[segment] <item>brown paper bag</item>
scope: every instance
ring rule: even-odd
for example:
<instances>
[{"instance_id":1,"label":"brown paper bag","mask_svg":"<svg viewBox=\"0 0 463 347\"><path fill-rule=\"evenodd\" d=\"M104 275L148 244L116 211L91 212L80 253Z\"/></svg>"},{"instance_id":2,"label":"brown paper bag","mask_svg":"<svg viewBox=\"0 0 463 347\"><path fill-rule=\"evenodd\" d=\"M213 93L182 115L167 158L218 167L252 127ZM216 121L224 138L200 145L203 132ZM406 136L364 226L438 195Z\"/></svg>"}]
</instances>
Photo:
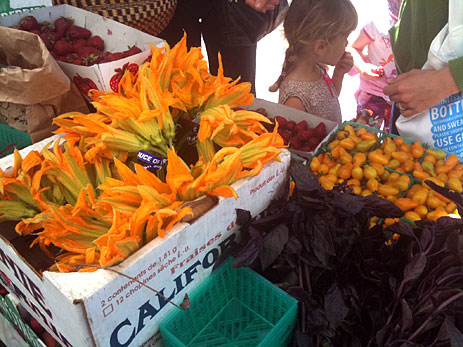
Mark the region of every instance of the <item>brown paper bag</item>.
<instances>
[{"instance_id":1,"label":"brown paper bag","mask_svg":"<svg viewBox=\"0 0 463 347\"><path fill-rule=\"evenodd\" d=\"M4 27L0 27L0 68L0 84L0 102L3 106L2 110L14 110L12 114L7 114L5 118L9 126L19 130L27 130L33 142L37 142L52 135L54 128L52 121L54 117L63 113L73 111L89 113L88 106L76 87L65 74L48 51L39 36L23 31ZM18 110L24 110L23 114L18 114Z\"/></svg>"}]
</instances>

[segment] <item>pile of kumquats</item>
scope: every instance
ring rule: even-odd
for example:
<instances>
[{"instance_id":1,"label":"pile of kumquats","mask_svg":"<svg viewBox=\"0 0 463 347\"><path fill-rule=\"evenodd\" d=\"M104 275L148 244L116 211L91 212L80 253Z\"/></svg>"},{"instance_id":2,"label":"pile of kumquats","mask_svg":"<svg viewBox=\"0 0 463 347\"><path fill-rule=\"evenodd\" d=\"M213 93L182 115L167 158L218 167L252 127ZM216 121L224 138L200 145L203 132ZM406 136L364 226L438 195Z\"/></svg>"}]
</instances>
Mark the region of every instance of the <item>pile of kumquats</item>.
<instances>
[{"instance_id":1,"label":"pile of kumquats","mask_svg":"<svg viewBox=\"0 0 463 347\"><path fill-rule=\"evenodd\" d=\"M357 194L365 196L373 194L393 202L404 211L406 219L413 221L424 219L431 220L436 220L440 217L457 213L455 204L431 188L425 181L430 180L438 185L462 193L463 171L463 165L455 154L448 155L445 151L432 149L420 143L392 135L355 123L345 122L332 134L324 145L317 150L309 165L311 170L318 175L321 186L330 191L335 184L342 183L347 180L347 185ZM385 226L393 224L397 220L389 218L384 220Z\"/></svg>"}]
</instances>

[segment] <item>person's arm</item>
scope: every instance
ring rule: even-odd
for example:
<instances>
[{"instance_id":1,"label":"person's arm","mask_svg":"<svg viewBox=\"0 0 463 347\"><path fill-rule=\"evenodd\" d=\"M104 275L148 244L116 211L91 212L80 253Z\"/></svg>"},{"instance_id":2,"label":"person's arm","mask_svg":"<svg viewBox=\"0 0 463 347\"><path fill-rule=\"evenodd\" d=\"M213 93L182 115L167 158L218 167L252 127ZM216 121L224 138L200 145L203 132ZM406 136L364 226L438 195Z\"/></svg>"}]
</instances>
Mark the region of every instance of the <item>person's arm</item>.
<instances>
[{"instance_id":1,"label":"person's arm","mask_svg":"<svg viewBox=\"0 0 463 347\"><path fill-rule=\"evenodd\" d=\"M300 110L304 112L309 112L309 110L306 110L306 109L302 102L300 98L293 96L293 97L286 98L288 99L284 102L284 105L290 107Z\"/></svg>"},{"instance_id":2,"label":"person's arm","mask_svg":"<svg viewBox=\"0 0 463 347\"><path fill-rule=\"evenodd\" d=\"M462 57L449 61L449 67L453 77L459 87L460 90L463 94L463 57Z\"/></svg>"},{"instance_id":3,"label":"person's arm","mask_svg":"<svg viewBox=\"0 0 463 347\"><path fill-rule=\"evenodd\" d=\"M272 10L279 4L280 0L245 0L246 4L251 7L257 11L264 13L269 10Z\"/></svg>"},{"instance_id":4,"label":"person's arm","mask_svg":"<svg viewBox=\"0 0 463 347\"><path fill-rule=\"evenodd\" d=\"M351 49L348 50L352 54L354 65L355 70L361 74L363 78L368 79L376 79L381 76L374 71L379 68L379 67L365 61L369 58L363 54L364 49L369 45L372 41L371 37L366 33L365 29L361 29L358 36L351 46Z\"/></svg>"},{"instance_id":5,"label":"person's arm","mask_svg":"<svg viewBox=\"0 0 463 347\"><path fill-rule=\"evenodd\" d=\"M340 60L336 65L333 74L332 79L334 83L334 85L339 95L341 91L342 83L345 74L350 71L353 65L353 59L352 55L348 52L345 52L343 56Z\"/></svg>"},{"instance_id":6,"label":"person's arm","mask_svg":"<svg viewBox=\"0 0 463 347\"><path fill-rule=\"evenodd\" d=\"M402 115L407 117L417 114L438 104L445 98L460 91L461 87L456 81L449 66L439 70L420 70L414 69L406 73L401 74L396 78L388 82L388 84L384 89L384 93L389 96L391 100L396 102L402 111ZM454 64L463 64L462 62L452 62L452 66L455 67ZM457 65L460 67L463 65Z\"/></svg>"}]
</instances>

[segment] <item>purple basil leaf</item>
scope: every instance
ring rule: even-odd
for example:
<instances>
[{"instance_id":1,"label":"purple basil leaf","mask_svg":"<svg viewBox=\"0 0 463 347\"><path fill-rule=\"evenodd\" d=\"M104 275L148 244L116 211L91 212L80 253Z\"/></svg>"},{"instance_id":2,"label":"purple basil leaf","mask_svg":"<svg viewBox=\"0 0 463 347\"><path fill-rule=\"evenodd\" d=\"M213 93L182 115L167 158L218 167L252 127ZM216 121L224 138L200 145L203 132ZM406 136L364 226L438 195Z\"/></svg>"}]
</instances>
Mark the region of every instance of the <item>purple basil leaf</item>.
<instances>
[{"instance_id":1,"label":"purple basil leaf","mask_svg":"<svg viewBox=\"0 0 463 347\"><path fill-rule=\"evenodd\" d=\"M310 245L314 252L317 257L323 265L327 265L328 263L329 256L336 256L334 245L334 241L333 220L327 220L326 215L316 214L318 215L313 216L312 220L307 223L307 226L310 228L312 237L310 241Z\"/></svg>"},{"instance_id":2,"label":"purple basil leaf","mask_svg":"<svg viewBox=\"0 0 463 347\"><path fill-rule=\"evenodd\" d=\"M463 346L463 333L456 327L454 323L451 319L447 318L445 322L450 337L450 341L451 347L459 347Z\"/></svg>"},{"instance_id":3,"label":"purple basil leaf","mask_svg":"<svg viewBox=\"0 0 463 347\"><path fill-rule=\"evenodd\" d=\"M459 193L451 191L447 188L445 187L441 187L435 183L429 180L425 180L424 182L432 189L442 195L456 204L459 212L461 216L462 212L463 199L461 195Z\"/></svg>"},{"instance_id":4,"label":"purple basil leaf","mask_svg":"<svg viewBox=\"0 0 463 347\"><path fill-rule=\"evenodd\" d=\"M312 339L312 335L306 334L302 332L302 331L298 329L295 333L295 342L297 347L316 347L313 342Z\"/></svg>"},{"instance_id":5,"label":"purple basil leaf","mask_svg":"<svg viewBox=\"0 0 463 347\"><path fill-rule=\"evenodd\" d=\"M459 262L463 263L463 235L456 231L451 233L448 237L446 242L446 246L447 248L450 252Z\"/></svg>"},{"instance_id":6,"label":"purple basil leaf","mask_svg":"<svg viewBox=\"0 0 463 347\"><path fill-rule=\"evenodd\" d=\"M344 194L340 193L334 195L334 202L335 208L344 210L346 212L352 215L356 215L358 213L363 209L365 204L360 195L348 194Z\"/></svg>"},{"instance_id":7,"label":"purple basil leaf","mask_svg":"<svg viewBox=\"0 0 463 347\"><path fill-rule=\"evenodd\" d=\"M309 308L311 307L310 303L312 300L311 295L301 287L300 286L297 286L289 288L287 292L302 304Z\"/></svg>"},{"instance_id":8,"label":"purple basil leaf","mask_svg":"<svg viewBox=\"0 0 463 347\"><path fill-rule=\"evenodd\" d=\"M349 312L349 308L346 305L342 293L335 284L327 293L324 298L324 307L327 318L332 329L336 329Z\"/></svg>"},{"instance_id":9,"label":"purple basil leaf","mask_svg":"<svg viewBox=\"0 0 463 347\"><path fill-rule=\"evenodd\" d=\"M403 216L404 212L392 202L388 200L372 195L368 195L370 196L362 197L362 200L365 206L363 210L364 212L368 212L370 216L376 216L380 218L399 218Z\"/></svg>"},{"instance_id":10,"label":"purple basil leaf","mask_svg":"<svg viewBox=\"0 0 463 347\"><path fill-rule=\"evenodd\" d=\"M290 170L290 175L295 182L297 192L298 191L305 192L309 192L316 191L321 192L325 191L320 185L318 181L318 177L305 165L295 161L291 161Z\"/></svg>"},{"instance_id":11,"label":"purple basil leaf","mask_svg":"<svg viewBox=\"0 0 463 347\"><path fill-rule=\"evenodd\" d=\"M252 217L250 212L246 210L240 209L236 209L237 216L236 223L237 224L241 226L248 226L252 221Z\"/></svg>"},{"instance_id":12,"label":"purple basil leaf","mask_svg":"<svg viewBox=\"0 0 463 347\"><path fill-rule=\"evenodd\" d=\"M414 238L416 238L415 233L413 229L410 224L407 223L402 221L393 224L385 228L384 230L389 232L407 236Z\"/></svg>"},{"instance_id":13,"label":"purple basil leaf","mask_svg":"<svg viewBox=\"0 0 463 347\"><path fill-rule=\"evenodd\" d=\"M405 266L404 273L403 283L415 280L422 274L427 262L427 259L425 254L424 253L420 253L414 257L410 262L410 263Z\"/></svg>"},{"instance_id":14,"label":"purple basil leaf","mask_svg":"<svg viewBox=\"0 0 463 347\"><path fill-rule=\"evenodd\" d=\"M290 237L285 247L285 252L296 255L299 255L302 250L302 246L301 242L295 237L294 236Z\"/></svg>"},{"instance_id":15,"label":"purple basil leaf","mask_svg":"<svg viewBox=\"0 0 463 347\"><path fill-rule=\"evenodd\" d=\"M254 262L257 258L262 248L262 238L258 237L252 239L239 251L234 259L233 266L234 268L241 267L250 267Z\"/></svg>"},{"instance_id":16,"label":"purple basil leaf","mask_svg":"<svg viewBox=\"0 0 463 347\"><path fill-rule=\"evenodd\" d=\"M262 238L262 232L258 229L251 225L248 230L249 234L251 238L251 239Z\"/></svg>"},{"instance_id":17,"label":"purple basil leaf","mask_svg":"<svg viewBox=\"0 0 463 347\"><path fill-rule=\"evenodd\" d=\"M402 319L401 323L402 327L402 331L407 331L412 327L413 323L413 316L410 308L406 300L402 298L401 302L402 310Z\"/></svg>"},{"instance_id":18,"label":"purple basil leaf","mask_svg":"<svg viewBox=\"0 0 463 347\"><path fill-rule=\"evenodd\" d=\"M289 237L289 232L288 227L284 224L280 224L274 228L268 233L264 237L262 243L262 249L260 253L260 258L262 269L263 271L276 260L284 249Z\"/></svg>"}]
</instances>

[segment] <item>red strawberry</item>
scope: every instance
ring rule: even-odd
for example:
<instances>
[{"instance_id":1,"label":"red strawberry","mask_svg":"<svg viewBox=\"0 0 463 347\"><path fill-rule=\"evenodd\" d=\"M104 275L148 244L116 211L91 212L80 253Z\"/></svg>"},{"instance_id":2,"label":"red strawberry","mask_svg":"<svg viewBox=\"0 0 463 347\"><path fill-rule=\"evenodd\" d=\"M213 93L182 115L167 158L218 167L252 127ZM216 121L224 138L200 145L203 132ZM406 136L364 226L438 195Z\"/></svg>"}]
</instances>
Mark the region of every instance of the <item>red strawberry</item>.
<instances>
[{"instance_id":1,"label":"red strawberry","mask_svg":"<svg viewBox=\"0 0 463 347\"><path fill-rule=\"evenodd\" d=\"M55 44L55 51L57 55L66 55L72 52L73 52L73 46L68 42L62 39L59 39Z\"/></svg>"},{"instance_id":2,"label":"red strawberry","mask_svg":"<svg viewBox=\"0 0 463 347\"><path fill-rule=\"evenodd\" d=\"M135 64L125 63L122 68L115 69L116 74L115 74L111 77L110 84L111 89L115 92L118 92L118 89L119 83L126 71L130 71L133 75L134 74L138 71L138 66L139 65Z\"/></svg>"},{"instance_id":3,"label":"red strawberry","mask_svg":"<svg viewBox=\"0 0 463 347\"><path fill-rule=\"evenodd\" d=\"M68 27L67 33L70 39L74 41L80 39L87 39L91 36L91 32L87 29L73 24Z\"/></svg>"},{"instance_id":4,"label":"red strawberry","mask_svg":"<svg viewBox=\"0 0 463 347\"><path fill-rule=\"evenodd\" d=\"M316 136L320 139L323 139L326 135L326 127L324 122L320 122L314 129L314 136Z\"/></svg>"},{"instance_id":5,"label":"red strawberry","mask_svg":"<svg viewBox=\"0 0 463 347\"><path fill-rule=\"evenodd\" d=\"M53 44L49 41L48 37L49 36L44 33L40 33L39 35L48 50L51 51L53 50Z\"/></svg>"},{"instance_id":6,"label":"red strawberry","mask_svg":"<svg viewBox=\"0 0 463 347\"><path fill-rule=\"evenodd\" d=\"M41 33L38 29L34 29L34 30L29 31L34 34L39 35Z\"/></svg>"},{"instance_id":7,"label":"red strawberry","mask_svg":"<svg viewBox=\"0 0 463 347\"><path fill-rule=\"evenodd\" d=\"M70 63L74 63L74 61L79 59L79 56L75 53L68 53L65 57L67 61L68 62Z\"/></svg>"},{"instance_id":8,"label":"red strawberry","mask_svg":"<svg viewBox=\"0 0 463 347\"><path fill-rule=\"evenodd\" d=\"M45 343L47 347L55 347L57 344L57 342L51 334L46 331L45 331L42 336L43 342Z\"/></svg>"},{"instance_id":9,"label":"red strawberry","mask_svg":"<svg viewBox=\"0 0 463 347\"><path fill-rule=\"evenodd\" d=\"M0 296L4 297L5 296L8 294L8 290L6 289L2 286L0 286Z\"/></svg>"},{"instance_id":10,"label":"red strawberry","mask_svg":"<svg viewBox=\"0 0 463 347\"><path fill-rule=\"evenodd\" d=\"M280 116L276 116L275 118L276 122L278 122L281 128L282 127L286 124L286 119Z\"/></svg>"},{"instance_id":11,"label":"red strawberry","mask_svg":"<svg viewBox=\"0 0 463 347\"><path fill-rule=\"evenodd\" d=\"M47 21L43 21L38 24L38 29L42 32L48 32L52 30L53 29L53 25L49 22Z\"/></svg>"},{"instance_id":12,"label":"red strawberry","mask_svg":"<svg viewBox=\"0 0 463 347\"><path fill-rule=\"evenodd\" d=\"M73 52L75 52L77 53L79 49L83 47L87 47L87 41L84 39L79 39L72 44L73 48Z\"/></svg>"},{"instance_id":13,"label":"red strawberry","mask_svg":"<svg viewBox=\"0 0 463 347\"><path fill-rule=\"evenodd\" d=\"M307 129L307 121L305 120L300 121L302 122L297 123L296 127L295 125L295 130L298 132L302 131L306 129Z\"/></svg>"},{"instance_id":14,"label":"red strawberry","mask_svg":"<svg viewBox=\"0 0 463 347\"><path fill-rule=\"evenodd\" d=\"M95 83L89 78L84 78L82 77L78 74L77 73L75 77L74 75L73 81L76 85L79 90L85 95L88 95L88 92L92 89L98 89Z\"/></svg>"},{"instance_id":15,"label":"red strawberry","mask_svg":"<svg viewBox=\"0 0 463 347\"><path fill-rule=\"evenodd\" d=\"M286 131L284 131L280 134L283 139L285 144L287 144L291 138L292 134Z\"/></svg>"},{"instance_id":16,"label":"red strawberry","mask_svg":"<svg viewBox=\"0 0 463 347\"><path fill-rule=\"evenodd\" d=\"M61 56L57 56L55 59L55 60L63 62L67 62L69 61L65 58L67 57Z\"/></svg>"},{"instance_id":17,"label":"red strawberry","mask_svg":"<svg viewBox=\"0 0 463 347\"><path fill-rule=\"evenodd\" d=\"M304 140L309 140L312 136L312 132L308 130L302 130L299 134L300 138Z\"/></svg>"},{"instance_id":18,"label":"red strawberry","mask_svg":"<svg viewBox=\"0 0 463 347\"><path fill-rule=\"evenodd\" d=\"M19 28L22 30L31 31L37 29L39 29L39 25L38 22L34 16L29 16L25 17L20 20L20 24Z\"/></svg>"},{"instance_id":19,"label":"red strawberry","mask_svg":"<svg viewBox=\"0 0 463 347\"><path fill-rule=\"evenodd\" d=\"M106 51L105 53L104 51L102 58L100 59L100 63L102 63L111 62L112 60L112 53L108 51Z\"/></svg>"},{"instance_id":20,"label":"red strawberry","mask_svg":"<svg viewBox=\"0 0 463 347\"><path fill-rule=\"evenodd\" d=\"M112 53L111 57L111 61L115 61L125 58L125 56L123 52L114 52L116 53Z\"/></svg>"},{"instance_id":21,"label":"red strawberry","mask_svg":"<svg viewBox=\"0 0 463 347\"><path fill-rule=\"evenodd\" d=\"M71 62L71 63L75 65L83 65L83 63L81 59L77 59Z\"/></svg>"},{"instance_id":22,"label":"red strawberry","mask_svg":"<svg viewBox=\"0 0 463 347\"><path fill-rule=\"evenodd\" d=\"M99 59L102 54L101 52L96 49L92 47L81 47L77 52L78 55L81 60L82 58L83 65L88 66L95 64Z\"/></svg>"},{"instance_id":23,"label":"red strawberry","mask_svg":"<svg viewBox=\"0 0 463 347\"><path fill-rule=\"evenodd\" d=\"M296 125L296 122L294 121L287 121L286 124L286 128L289 130L294 130Z\"/></svg>"},{"instance_id":24,"label":"red strawberry","mask_svg":"<svg viewBox=\"0 0 463 347\"><path fill-rule=\"evenodd\" d=\"M143 51L139 48L135 46L130 47L128 50L127 49L124 53L125 58L126 57L134 55L142 52Z\"/></svg>"},{"instance_id":25,"label":"red strawberry","mask_svg":"<svg viewBox=\"0 0 463 347\"><path fill-rule=\"evenodd\" d=\"M312 147L308 146L310 145L306 145L299 148L300 151L309 152L313 150Z\"/></svg>"},{"instance_id":26,"label":"red strawberry","mask_svg":"<svg viewBox=\"0 0 463 347\"><path fill-rule=\"evenodd\" d=\"M45 331L44 327L33 317L31 317L30 322L30 326L38 336L41 336Z\"/></svg>"},{"instance_id":27,"label":"red strawberry","mask_svg":"<svg viewBox=\"0 0 463 347\"><path fill-rule=\"evenodd\" d=\"M317 137L314 137L310 138L308 142L308 146L312 147L310 148L315 148L320 142L320 141Z\"/></svg>"},{"instance_id":28,"label":"red strawberry","mask_svg":"<svg viewBox=\"0 0 463 347\"><path fill-rule=\"evenodd\" d=\"M59 38L63 37L66 33L67 29L72 25L74 21L72 19L64 17L61 17L54 21L55 30Z\"/></svg>"},{"instance_id":29,"label":"red strawberry","mask_svg":"<svg viewBox=\"0 0 463 347\"><path fill-rule=\"evenodd\" d=\"M57 54L53 51L50 52L50 53L56 61L57 58Z\"/></svg>"},{"instance_id":30,"label":"red strawberry","mask_svg":"<svg viewBox=\"0 0 463 347\"><path fill-rule=\"evenodd\" d=\"M54 45L58 40L59 39L56 33L57 32L51 31L47 31L49 32L46 32L48 40L50 41L50 43Z\"/></svg>"},{"instance_id":31,"label":"red strawberry","mask_svg":"<svg viewBox=\"0 0 463 347\"><path fill-rule=\"evenodd\" d=\"M103 39L99 36L93 36L89 38L87 42L88 45L98 49L98 50L103 51L104 49L104 43Z\"/></svg>"},{"instance_id":32,"label":"red strawberry","mask_svg":"<svg viewBox=\"0 0 463 347\"><path fill-rule=\"evenodd\" d=\"M290 140L290 148L297 149L298 149L302 146L302 142L300 138L296 136L293 136Z\"/></svg>"}]
</instances>

